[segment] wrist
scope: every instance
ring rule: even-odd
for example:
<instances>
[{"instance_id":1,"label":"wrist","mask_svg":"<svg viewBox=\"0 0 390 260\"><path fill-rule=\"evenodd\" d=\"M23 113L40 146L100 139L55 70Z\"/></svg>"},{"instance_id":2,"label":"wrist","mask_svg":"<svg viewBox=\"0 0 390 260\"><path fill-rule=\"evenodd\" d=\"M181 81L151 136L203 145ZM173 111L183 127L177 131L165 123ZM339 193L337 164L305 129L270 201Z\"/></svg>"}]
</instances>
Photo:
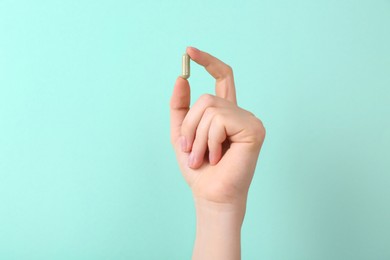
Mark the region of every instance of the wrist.
<instances>
[{"instance_id":1,"label":"wrist","mask_svg":"<svg viewBox=\"0 0 390 260\"><path fill-rule=\"evenodd\" d=\"M201 220L206 219L209 221L212 220L223 220L220 218L228 218L225 220L232 224L238 224L241 226L245 215L246 207L246 198L239 201L235 201L234 203L222 203L211 201L198 197L194 197L195 208L196 212L197 220L203 221ZM205 223L201 222L200 225Z\"/></svg>"},{"instance_id":2,"label":"wrist","mask_svg":"<svg viewBox=\"0 0 390 260\"><path fill-rule=\"evenodd\" d=\"M216 259L233 260L240 259L240 251L241 229L245 213L246 205L246 201L243 201L232 204L211 202L200 198L194 198L196 213L196 238L193 259Z\"/></svg>"}]
</instances>

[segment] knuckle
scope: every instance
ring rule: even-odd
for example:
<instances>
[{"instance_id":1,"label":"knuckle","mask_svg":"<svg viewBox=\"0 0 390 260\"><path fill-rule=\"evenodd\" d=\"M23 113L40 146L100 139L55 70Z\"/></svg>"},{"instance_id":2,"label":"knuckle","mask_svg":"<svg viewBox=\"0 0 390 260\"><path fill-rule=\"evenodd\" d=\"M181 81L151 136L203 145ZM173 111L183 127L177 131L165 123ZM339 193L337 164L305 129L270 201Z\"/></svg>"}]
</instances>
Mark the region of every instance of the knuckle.
<instances>
[{"instance_id":1,"label":"knuckle","mask_svg":"<svg viewBox=\"0 0 390 260\"><path fill-rule=\"evenodd\" d=\"M233 68L229 65L227 65L227 71L229 74L233 74Z\"/></svg>"},{"instance_id":2,"label":"knuckle","mask_svg":"<svg viewBox=\"0 0 390 260\"><path fill-rule=\"evenodd\" d=\"M214 100L214 96L210 94L202 94L199 99L200 102L205 106L211 106L209 105L213 104Z\"/></svg>"},{"instance_id":3,"label":"knuckle","mask_svg":"<svg viewBox=\"0 0 390 260\"><path fill-rule=\"evenodd\" d=\"M266 132L265 128L262 122L259 118L255 117L253 117L253 120L251 124L252 131L254 139L254 141L258 144L262 144L265 138Z\"/></svg>"},{"instance_id":4,"label":"knuckle","mask_svg":"<svg viewBox=\"0 0 390 260\"><path fill-rule=\"evenodd\" d=\"M225 68L224 66L223 74L226 76L232 76L233 74L233 68L229 65L226 64Z\"/></svg>"},{"instance_id":5,"label":"knuckle","mask_svg":"<svg viewBox=\"0 0 390 260\"><path fill-rule=\"evenodd\" d=\"M221 113L216 113L214 117L213 118L214 123L218 126L220 126L224 124L224 115Z\"/></svg>"}]
</instances>

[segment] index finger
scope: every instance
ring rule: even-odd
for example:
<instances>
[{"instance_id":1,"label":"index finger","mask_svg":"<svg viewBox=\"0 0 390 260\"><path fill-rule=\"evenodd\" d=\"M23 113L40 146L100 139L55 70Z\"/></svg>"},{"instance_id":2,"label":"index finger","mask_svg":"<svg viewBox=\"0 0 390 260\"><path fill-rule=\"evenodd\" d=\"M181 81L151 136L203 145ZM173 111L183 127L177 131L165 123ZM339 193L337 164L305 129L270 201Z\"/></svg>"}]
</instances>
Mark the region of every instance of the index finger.
<instances>
[{"instance_id":1,"label":"index finger","mask_svg":"<svg viewBox=\"0 0 390 260\"><path fill-rule=\"evenodd\" d=\"M188 47L186 51L189 55L191 59L200 65L204 66L205 68L216 80L215 92L218 97L224 98L236 104L237 102L232 68L231 67L215 57L205 52L199 50L193 47Z\"/></svg>"}]
</instances>

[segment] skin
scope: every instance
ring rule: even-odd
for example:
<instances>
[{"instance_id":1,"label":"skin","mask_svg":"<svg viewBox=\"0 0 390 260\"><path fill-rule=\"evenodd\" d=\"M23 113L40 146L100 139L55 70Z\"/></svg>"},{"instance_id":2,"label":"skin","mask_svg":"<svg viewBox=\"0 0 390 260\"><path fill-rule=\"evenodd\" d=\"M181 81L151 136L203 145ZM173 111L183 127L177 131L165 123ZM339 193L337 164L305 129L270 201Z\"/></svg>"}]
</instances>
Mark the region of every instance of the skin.
<instances>
[{"instance_id":1,"label":"skin","mask_svg":"<svg viewBox=\"0 0 390 260\"><path fill-rule=\"evenodd\" d=\"M202 95L190 109L190 83L185 79L178 77L175 84L170 104L171 126L171 139L182 174L192 191L195 204L197 225L195 242L192 259L197 260L220 260L240 259L240 245L241 229L245 213L248 191L255 169L260 150L265 137L265 129L261 121L250 112L240 108L237 104L233 72L231 67L209 54L189 46L186 51L195 62L204 67L216 81L215 88L215 95L207 94Z\"/></svg>"}]
</instances>

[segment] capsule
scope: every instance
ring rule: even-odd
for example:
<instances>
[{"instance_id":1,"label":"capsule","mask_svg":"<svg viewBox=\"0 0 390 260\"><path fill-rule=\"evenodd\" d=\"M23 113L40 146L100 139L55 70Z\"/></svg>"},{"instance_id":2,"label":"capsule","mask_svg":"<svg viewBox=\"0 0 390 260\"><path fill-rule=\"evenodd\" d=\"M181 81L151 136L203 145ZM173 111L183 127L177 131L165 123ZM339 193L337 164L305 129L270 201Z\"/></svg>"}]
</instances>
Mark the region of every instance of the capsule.
<instances>
[{"instance_id":1,"label":"capsule","mask_svg":"<svg viewBox=\"0 0 390 260\"><path fill-rule=\"evenodd\" d=\"M190 76L190 57L186 52L184 55L183 53L182 60L182 73L181 77L185 79L188 79Z\"/></svg>"}]
</instances>

